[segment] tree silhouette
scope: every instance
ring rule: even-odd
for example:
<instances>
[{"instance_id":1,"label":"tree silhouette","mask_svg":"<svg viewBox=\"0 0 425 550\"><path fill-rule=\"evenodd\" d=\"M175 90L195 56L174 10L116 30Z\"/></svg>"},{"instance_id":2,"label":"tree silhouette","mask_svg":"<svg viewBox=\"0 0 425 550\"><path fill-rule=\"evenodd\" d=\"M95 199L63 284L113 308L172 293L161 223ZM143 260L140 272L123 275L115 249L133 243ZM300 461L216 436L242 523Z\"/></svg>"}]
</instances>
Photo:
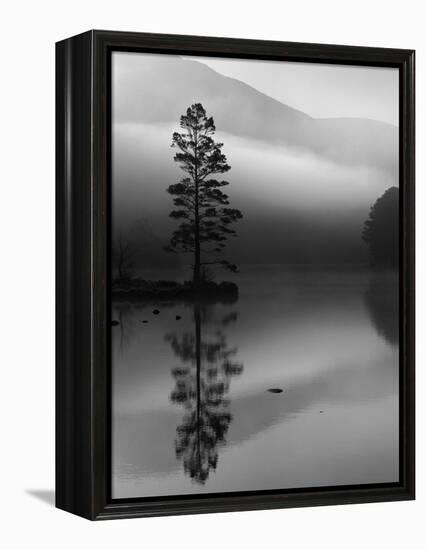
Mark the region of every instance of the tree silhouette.
<instances>
[{"instance_id":1,"label":"tree silhouette","mask_svg":"<svg viewBox=\"0 0 425 550\"><path fill-rule=\"evenodd\" d=\"M193 255L193 283L198 286L202 279L202 266L219 264L233 271L237 270L236 265L223 259L219 259L228 237L236 235L235 231L228 226L243 217L239 210L228 207L229 203L228 197L221 189L230 183L226 181L220 181L211 177L216 174L223 174L230 170L226 157L221 151L223 144L215 142L212 137L216 128L212 117L207 117L204 107L198 102L187 108L186 114L180 117L180 126L184 131L180 133L174 132L171 145L179 150L174 156L174 160L186 174L179 182L168 187L167 192L174 197L173 203L177 208L170 213L170 217L181 221L179 227L173 232L167 251L188 253ZM206 254L208 259L204 259Z\"/></svg>"},{"instance_id":2,"label":"tree silhouette","mask_svg":"<svg viewBox=\"0 0 425 550\"><path fill-rule=\"evenodd\" d=\"M242 373L243 365L232 360L237 350L228 348L224 335L219 331L211 338L201 340L201 307L195 304L194 309L195 329L194 333L185 333L180 339L175 335L169 335L165 338L170 342L175 355L187 366L173 369L173 375L175 379L175 387L170 396L172 402L183 405L186 411L182 424L177 427L177 435L175 443L176 456L183 459L184 471L197 483L204 484L208 478L211 470L216 470L218 458L218 446L224 444L231 419L228 400L224 397L229 389L231 377Z\"/></svg>"},{"instance_id":3,"label":"tree silhouette","mask_svg":"<svg viewBox=\"0 0 425 550\"><path fill-rule=\"evenodd\" d=\"M362 234L362 238L369 247L371 264L375 266L398 266L399 260L399 192L397 187L391 187L385 191L383 195L378 198L370 210L368 219L364 223Z\"/></svg>"}]
</instances>

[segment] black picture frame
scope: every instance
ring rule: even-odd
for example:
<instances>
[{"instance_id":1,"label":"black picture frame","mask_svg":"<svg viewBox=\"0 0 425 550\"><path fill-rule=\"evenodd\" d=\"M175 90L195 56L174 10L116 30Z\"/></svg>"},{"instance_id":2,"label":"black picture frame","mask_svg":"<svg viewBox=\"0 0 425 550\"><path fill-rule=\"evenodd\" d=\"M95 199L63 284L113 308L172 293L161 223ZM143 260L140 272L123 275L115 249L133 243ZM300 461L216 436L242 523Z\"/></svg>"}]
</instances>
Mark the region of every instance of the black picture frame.
<instances>
[{"instance_id":1,"label":"black picture frame","mask_svg":"<svg viewBox=\"0 0 425 550\"><path fill-rule=\"evenodd\" d=\"M57 298L56 359L56 507L92 520L182 514L405 500L415 499L414 270L414 193L415 145L414 50L312 44L93 30L56 43L56 263ZM110 500L110 406L109 340L110 334L108 245L110 237L109 215L110 131L109 103L110 87L109 56L113 50L273 60L393 67L400 70L400 412L400 483L315 488L121 500Z\"/></svg>"}]
</instances>

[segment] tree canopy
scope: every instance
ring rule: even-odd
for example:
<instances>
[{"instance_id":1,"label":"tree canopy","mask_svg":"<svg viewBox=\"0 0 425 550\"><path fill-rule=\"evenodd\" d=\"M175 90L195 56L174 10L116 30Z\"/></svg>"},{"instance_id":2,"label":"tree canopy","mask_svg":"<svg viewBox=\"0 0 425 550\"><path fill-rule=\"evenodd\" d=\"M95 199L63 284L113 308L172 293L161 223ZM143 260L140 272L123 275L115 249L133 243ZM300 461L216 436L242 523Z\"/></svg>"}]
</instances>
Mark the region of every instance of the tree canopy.
<instances>
[{"instance_id":1,"label":"tree canopy","mask_svg":"<svg viewBox=\"0 0 425 550\"><path fill-rule=\"evenodd\" d=\"M193 283L201 283L203 270L208 265L219 264L233 271L238 270L236 265L221 257L228 238L237 234L230 226L242 217L242 213L237 209L229 207L229 197L222 190L230 182L214 178L218 174L223 174L231 170L222 151L223 143L215 142L212 137L216 130L213 118L208 116L202 104L196 103L187 109L186 114L181 116L180 121L181 132L174 132L171 145L177 149L174 160L185 174L179 182L168 187L167 192L173 196L173 203L176 208L169 215L180 222L178 228L174 231L167 249L172 252L188 253L193 255Z\"/></svg>"}]
</instances>

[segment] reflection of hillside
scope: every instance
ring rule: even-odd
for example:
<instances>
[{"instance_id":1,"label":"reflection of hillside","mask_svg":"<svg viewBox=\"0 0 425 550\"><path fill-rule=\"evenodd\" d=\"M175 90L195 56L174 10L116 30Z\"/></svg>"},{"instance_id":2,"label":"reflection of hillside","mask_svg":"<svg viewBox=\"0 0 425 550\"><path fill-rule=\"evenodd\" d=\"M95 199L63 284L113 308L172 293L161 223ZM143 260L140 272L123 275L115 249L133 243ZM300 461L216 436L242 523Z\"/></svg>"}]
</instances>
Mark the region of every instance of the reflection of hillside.
<instances>
[{"instance_id":1,"label":"reflection of hillside","mask_svg":"<svg viewBox=\"0 0 425 550\"><path fill-rule=\"evenodd\" d=\"M229 348L223 332L219 329L212 335L202 335L202 323L207 317L206 308L194 304L194 332L186 332L182 335L171 334L166 336L175 354L183 365L172 369L175 385L170 397L171 401L184 406L185 414L181 423L177 428L177 436L175 442L176 456L183 461L184 470L196 483L205 484L211 471L216 469L218 460L218 449L226 443L226 437L232 417L229 410L229 401L226 397L232 377L241 373L244 366L233 360L237 350ZM236 316L232 314L221 321L223 326L235 320Z\"/></svg>"},{"instance_id":2,"label":"reflection of hillside","mask_svg":"<svg viewBox=\"0 0 425 550\"><path fill-rule=\"evenodd\" d=\"M378 334L384 338L389 343L393 345L397 345L399 340L399 302L398 279L395 273L389 273L385 274L372 276L369 286L364 295L365 302L372 322Z\"/></svg>"},{"instance_id":3,"label":"reflection of hillside","mask_svg":"<svg viewBox=\"0 0 425 550\"><path fill-rule=\"evenodd\" d=\"M276 424L291 420L294 416L301 413L318 414L324 403L334 405L356 403L360 401L365 403L385 397L394 393L394 387L397 383L397 374L395 368L392 374L388 369L389 365L387 360L377 368L367 371L367 383L359 384L359 368L357 364L346 366L335 367L328 371L300 381L283 388L283 393L276 395L263 391L233 399L232 406L234 417L231 434L231 445L236 445L259 435Z\"/></svg>"},{"instance_id":4,"label":"reflection of hillside","mask_svg":"<svg viewBox=\"0 0 425 550\"><path fill-rule=\"evenodd\" d=\"M320 409L325 408L323 414L327 414L325 403L335 406L339 404L366 403L372 402L393 394L397 379L396 369L391 373L388 368L388 361L384 361L378 368L367 370L367 382L359 384L359 368L357 364L335 367L329 371L286 385L282 383L283 393L276 395L268 393L265 389L251 394L232 398L232 411L230 428L225 437L229 440L225 443L228 448L240 445L249 440L260 436L275 425L286 422L291 422L298 414L320 414ZM120 426L116 433L125 448L125 441L133 441L137 449L136 458L132 460L137 476L147 472L151 474L175 471L175 459L170 453L170 441L175 435L175 430L172 426L176 421L176 416L169 412L154 411L127 416L123 420L118 419ZM191 471L203 476L208 469L201 470L195 462L197 468ZM142 431L150 443L147 447L139 436ZM217 446L212 456L217 459ZM191 449L196 448L194 439Z\"/></svg>"}]
</instances>

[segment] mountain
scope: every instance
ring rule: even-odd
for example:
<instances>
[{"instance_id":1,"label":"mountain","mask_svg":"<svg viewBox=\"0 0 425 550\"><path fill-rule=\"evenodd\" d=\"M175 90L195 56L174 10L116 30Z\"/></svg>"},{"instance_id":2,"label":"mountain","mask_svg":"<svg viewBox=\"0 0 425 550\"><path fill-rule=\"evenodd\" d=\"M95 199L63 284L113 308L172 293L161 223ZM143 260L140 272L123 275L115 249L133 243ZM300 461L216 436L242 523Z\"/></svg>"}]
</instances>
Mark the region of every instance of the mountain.
<instances>
[{"instance_id":1,"label":"mountain","mask_svg":"<svg viewBox=\"0 0 425 550\"><path fill-rule=\"evenodd\" d=\"M191 102L201 102L214 117L217 129L235 136L280 144L287 148L308 151L339 163L371 166L392 171L397 169L398 155L398 129L390 124L367 119L338 118L332 119L315 119L268 96L241 81L221 75L207 66L197 61L171 56L128 54L119 54L119 61L113 65L113 82L119 82L119 92L113 87L113 109L115 122L142 123L175 123Z\"/></svg>"}]
</instances>

